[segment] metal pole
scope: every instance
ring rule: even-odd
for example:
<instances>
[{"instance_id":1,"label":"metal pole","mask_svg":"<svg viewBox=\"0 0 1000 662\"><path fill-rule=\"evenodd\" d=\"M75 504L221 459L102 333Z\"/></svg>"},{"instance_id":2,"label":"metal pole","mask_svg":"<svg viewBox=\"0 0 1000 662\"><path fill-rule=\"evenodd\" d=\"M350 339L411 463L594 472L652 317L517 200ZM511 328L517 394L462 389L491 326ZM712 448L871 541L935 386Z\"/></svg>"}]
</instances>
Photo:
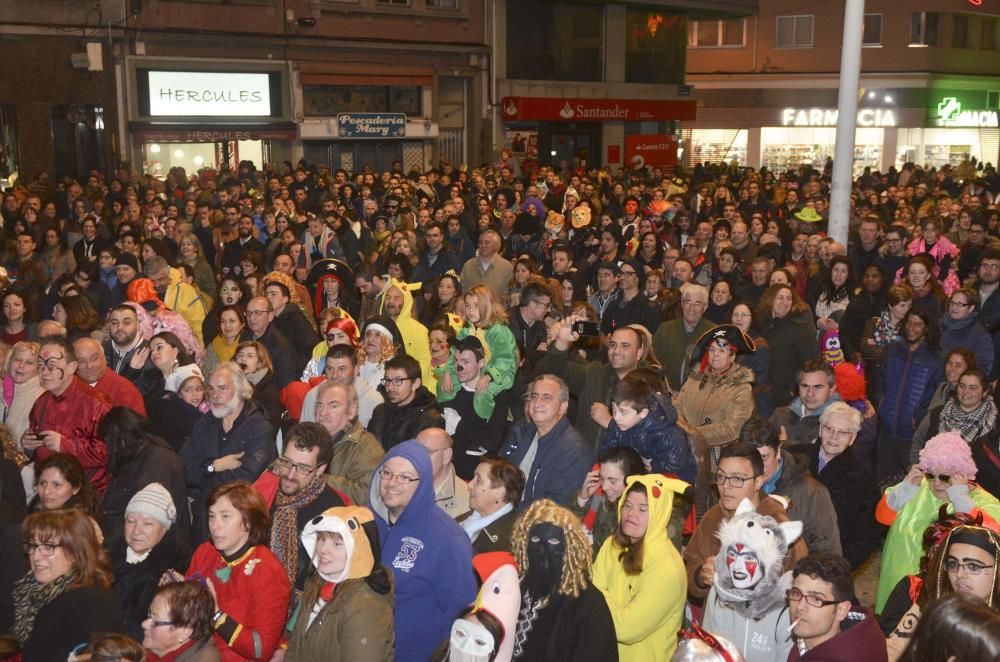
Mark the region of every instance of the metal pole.
<instances>
[{"instance_id":1,"label":"metal pole","mask_svg":"<svg viewBox=\"0 0 1000 662\"><path fill-rule=\"evenodd\" d=\"M865 0L846 0L843 34L835 150L833 169L832 191L828 230L833 239L843 244L847 244L851 210L850 199L852 188L854 152L864 10Z\"/></svg>"}]
</instances>

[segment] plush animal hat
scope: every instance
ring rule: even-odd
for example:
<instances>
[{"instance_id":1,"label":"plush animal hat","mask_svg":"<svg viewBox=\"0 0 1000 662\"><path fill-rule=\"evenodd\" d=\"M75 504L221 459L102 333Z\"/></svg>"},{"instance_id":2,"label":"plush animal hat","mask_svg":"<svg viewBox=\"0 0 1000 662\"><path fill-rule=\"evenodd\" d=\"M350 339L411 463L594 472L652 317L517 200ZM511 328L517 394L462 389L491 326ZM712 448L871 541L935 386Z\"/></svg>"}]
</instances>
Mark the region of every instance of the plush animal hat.
<instances>
[{"instance_id":1,"label":"plush animal hat","mask_svg":"<svg viewBox=\"0 0 1000 662\"><path fill-rule=\"evenodd\" d=\"M778 523L774 518L757 513L749 500L744 498L730 520L721 524L717 535L722 545L715 561L716 573L714 585L717 598L744 616L757 619L784 604L786 589L790 587L791 573L782 574L782 567L789 548L802 533L803 525L800 521Z\"/></svg>"},{"instance_id":2,"label":"plush animal hat","mask_svg":"<svg viewBox=\"0 0 1000 662\"><path fill-rule=\"evenodd\" d=\"M374 527L374 516L367 508L356 506L330 508L307 523L301 535L302 543L315 566L316 562L316 543L321 532L340 533L347 552L347 564L337 576L328 576L320 572L320 577L329 582L338 583L350 579L366 578L371 574L375 564L375 559L368 534L365 530L365 524Z\"/></svg>"},{"instance_id":3,"label":"plush animal hat","mask_svg":"<svg viewBox=\"0 0 1000 662\"><path fill-rule=\"evenodd\" d=\"M507 552L491 552L476 555L473 559L473 565L483 582L475 603L475 612L486 611L492 614L503 625L504 631L503 639L499 646L495 662L510 662L513 656L514 636L521 597L518 574L513 555Z\"/></svg>"}]
</instances>

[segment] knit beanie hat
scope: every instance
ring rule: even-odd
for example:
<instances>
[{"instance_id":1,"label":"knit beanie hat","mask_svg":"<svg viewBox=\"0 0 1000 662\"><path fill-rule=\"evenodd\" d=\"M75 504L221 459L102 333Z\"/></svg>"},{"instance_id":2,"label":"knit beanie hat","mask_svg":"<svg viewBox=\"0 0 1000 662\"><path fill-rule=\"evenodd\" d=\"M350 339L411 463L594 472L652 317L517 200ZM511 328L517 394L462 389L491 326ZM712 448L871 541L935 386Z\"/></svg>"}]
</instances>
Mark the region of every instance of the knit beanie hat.
<instances>
[{"instance_id":1,"label":"knit beanie hat","mask_svg":"<svg viewBox=\"0 0 1000 662\"><path fill-rule=\"evenodd\" d=\"M135 255L127 252L122 252L116 260L116 266L129 266L138 273L139 269L138 261Z\"/></svg>"},{"instance_id":2,"label":"knit beanie hat","mask_svg":"<svg viewBox=\"0 0 1000 662\"><path fill-rule=\"evenodd\" d=\"M156 520L163 524L165 528L169 529L176 519L177 513L171 494L162 484L154 482L148 485L134 495L126 507L125 512L126 517L131 513L138 513Z\"/></svg>"}]
</instances>

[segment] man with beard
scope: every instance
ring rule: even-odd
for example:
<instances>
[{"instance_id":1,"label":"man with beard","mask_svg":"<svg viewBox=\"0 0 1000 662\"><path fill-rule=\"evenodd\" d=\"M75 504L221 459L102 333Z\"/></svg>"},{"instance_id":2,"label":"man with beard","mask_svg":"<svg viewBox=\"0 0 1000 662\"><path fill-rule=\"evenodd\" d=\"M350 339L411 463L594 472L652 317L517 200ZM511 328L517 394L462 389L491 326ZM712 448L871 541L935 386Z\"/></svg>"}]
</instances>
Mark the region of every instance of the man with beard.
<instances>
[{"instance_id":1,"label":"man with beard","mask_svg":"<svg viewBox=\"0 0 1000 662\"><path fill-rule=\"evenodd\" d=\"M307 523L328 509L348 505L345 497L327 484L326 474L333 451L330 436L324 427L316 423L300 423L290 428L283 452L274 462L273 471L278 477L278 489L270 506L272 521L269 547L285 569L294 590L288 613L293 613L312 568L309 553L303 546L300 537Z\"/></svg>"},{"instance_id":2,"label":"man with beard","mask_svg":"<svg viewBox=\"0 0 1000 662\"><path fill-rule=\"evenodd\" d=\"M240 257L245 251L252 251L259 254L261 263L265 263L266 255L266 247L252 235L255 224L251 215L245 214L239 216L237 226L238 237L225 243L220 262L220 275L225 276L232 275L241 276Z\"/></svg>"},{"instance_id":3,"label":"man with beard","mask_svg":"<svg viewBox=\"0 0 1000 662\"><path fill-rule=\"evenodd\" d=\"M259 296L253 298L248 302L246 311L247 327L252 335L251 339L261 342L267 350L272 360L275 381L279 389L296 380L297 376L301 373L301 369L297 369L298 361L296 353L283 334L274 325L274 314L272 304L266 297Z\"/></svg>"},{"instance_id":4,"label":"man with beard","mask_svg":"<svg viewBox=\"0 0 1000 662\"><path fill-rule=\"evenodd\" d=\"M219 366L209 377L206 390L212 413L198 419L194 426L190 442L183 447L180 454L192 503L192 530L193 546L208 539L206 498L214 488L225 483L241 480L253 483L276 457L274 434L268 415L253 399L253 387L237 364L228 362Z\"/></svg>"},{"instance_id":5,"label":"man with beard","mask_svg":"<svg viewBox=\"0 0 1000 662\"><path fill-rule=\"evenodd\" d=\"M413 439L420 431L429 427L445 428L445 421L441 409L434 396L422 384L420 366L413 357L406 355L399 355L386 362L382 382L386 397L386 401L376 407L369 425L369 430L380 442L386 451L408 439Z\"/></svg>"},{"instance_id":6,"label":"man with beard","mask_svg":"<svg viewBox=\"0 0 1000 662\"><path fill-rule=\"evenodd\" d=\"M190 326L199 342L203 344L202 327L207 313L207 309L203 300L197 290L191 285L183 281L179 271L170 267L165 258L158 256L153 256L147 260L144 266L144 273L152 282L157 295L167 308L180 314Z\"/></svg>"},{"instance_id":7,"label":"man with beard","mask_svg":"<svg viewBox=\"0 0 1000 662\"><path fill-rule=\"evenodd\" d=\"M705 603L702 625L707 631L732 641L748 662L766 662L786 659L792 646L789 630L789 612L786 608L785 592L791 586L791 572L782 573L782 565L790 547L802 532L802 521L778 523L774 518L756 513L751 502L745 499L737 509L735 515L719 527L720 552L715 558L715 579Z\"/></svg>"},{"instance_id":8,"label":"man with beard","mask_svg":"<svg viewBox=\"0 0 1000 662\"><path fill-rule=\"evenodd\" d=\"M432 383L431 361L428 329L413 317L413 295L408 284L392 279L383 299L383 307L379 314L388 315L395 323L402 338L405 352L416 360L420 366L423 383Z\"/></svg>"},{"instance_id":9,"label":"man with beard","mask_svg":"<svg viewBox=\"0 0 1000 662\"><path fill-rule=\"evenodd\" d=\"M104 344L104 353L110 368L133 383L138 383L143 373L148 369L154 369L149 359L149 350L141 332L137 308L137 304L126 303L113 307L109 314L108 325L109 338Z\"/></svg>"},{"instance_id":10,"label":"man with beard","mask_svg":"<svg viewBox=\"0 0 1000 662\"><path fill-rule=\"evenodd\" d=\"M600 660L604 662L616 662L619 658L615 626L604 595L591 584L592 565L590 544L578 519L569 511L546 499L535 502L517 523L513 532L512 545L521 584L521 605L515 630L513 659L519 662L567 662L579 660Z\"/></svg>"}]
</instances>

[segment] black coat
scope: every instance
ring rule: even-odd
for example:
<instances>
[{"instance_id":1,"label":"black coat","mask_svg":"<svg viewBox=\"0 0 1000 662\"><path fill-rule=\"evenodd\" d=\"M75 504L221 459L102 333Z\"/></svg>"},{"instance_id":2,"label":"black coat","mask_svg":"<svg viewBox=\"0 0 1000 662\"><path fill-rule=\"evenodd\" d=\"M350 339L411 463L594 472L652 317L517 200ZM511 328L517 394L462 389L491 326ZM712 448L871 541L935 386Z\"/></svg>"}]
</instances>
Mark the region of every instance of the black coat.
<instances>
[{"instance_id":1,"label":"black coat","mask_svg":"<svg viewBox=\"0 0 1000 662\"><path fill-rule=\"evenodd\" d=\"M193 429L197 421L207 415L197 408L183 401L178 394L171 391L165 391L158 397L146 397L145 402L148 418L152 427L171 447L178 454L191 437Z\"/></svg>"},{"instance_id":2,"label":"black coat","mask_svg":"<svg viewBox=\"0 0 1000 662\"><path fill-rule=\"evenodd\" d=\"M849 450L836 457L819 470L819 443L813 443L789 448L792 453L801 452L808 458L810 471L828 490L837 516L843 556L851 565L852 569L860 567L881 544L883 528L875 519L875 511L881 497L877 481L873 475L855 459L854 454Z\"/></svg>"},{"instance_id":3,"label":"black coat","mask_svg":"<svg viewBox=\"0 0 1000 662\"><path fill-rule=\"evenodd\" d=\"M289 341L278 328L275 323L271 323L260 338L255 338L248 328L239 340L256 340L262 343L267 350L272 362L275 381L279 390L288 384L297 380L305 366L304 362L301 368L296 368L298 360L296 351L292 346ZM309 345L310 352L318 340Z\"/></svg>"},{"instance_id":4,"label":"black coat","mask_svg":"<svg viewBox=\"0 0 1000 662\"><path fill-rule=\"evenodd\" d=\"M846 360L851 361L856 353L861 353L861 342L862 334L869 319L880 315L887 305L886 295L882 290L873 294L864 291L852 297L848 306L840 322L840 337Z\"/></svg>"},{"instance_id":5,"label":"black coat","mask_svg":"<svg viewBox=\"0 0 1000 662\"><path fill-rule=\"evenodd\" d=\"M317 345L320 339L315 329L309 322L297 305L288 303L280 314L275 316L272 325L276 327L290 344L295 354L295 376L301 375L312 355L313 348Z\"/></svg>"},{"instance_id":6,"label":"black coat","mask_svg":"<svg viewBox=\"0 0 1000 662\"><path fill-rule=\"evenodd\" d=\"M432 427L445 428L445 423L442 410L435 397L426 387L420 386L409 405L399 406L386 401L376 406L369 424L368 429L379 441L386 451L405 441L413 439L419 431Z\"/></svg>"},{"instance_id":7,"label":"black coat","mask_svg":"<svg viewBox=\"0 0 1000 662\"><path fill-rule=\"evenodd\" d=\"M143 561L133 564L126 562L126 542L121 538L112 545L110 551L110 560L115 580L115 587L124 620L125 629L128 635L140 642L143 636L141 624L145 618L151 602L158 588L161 575L169 568L184 573L189 565L192 552L190 546L179 541L175 530L171 528Z\"/></svg>"},{"instance_id":8,"label":"black coat","mask_svg":"<svg viewBox=\"0 0 1000 662\"><path fill-rule=\"evenodd\" d=\"M274 371L268 370L264 377L254 386L253 393L253 398L265 411L275 431L279 429L284 408L281 404L279 390L274 380Z\"/></svg>"},{"instance_id":9,"label":"black coat","mask_svg":"<svg viewBox=\"0 0 1000 662\"><path fill-rule=\"evenodd\" d=\"M14 620L13 584L27 572L28 568L22 546L21 521L23 514L10 508L5 504L0 504L0 632L10 632Z\"/></svg>"},{"instance_id":10,"label":"black coat","mask_svg":"<svg viewBox=\"0 0 1000 662\"><path fill-rule=\"evenodd\" d=\"M472 544L474 554L499 551L506 552L512 552L512 535L514 526L521 513L516 507L511 511L488 525L482 529ZM469 511L455 519L459 524L472 515L473 511Z\"/></svg>"},{"instance_id":11,"label":"black coat","mask_svg":"<svg viewBox=\"0 0 1000 662\"><path fill-rule=\"evenodd\" d=\"M547 606L539 611L537 619L524 644L523 656L517 658L522 662L615 662L619 659L614 623L603 594L591 585L581 592L577 598L558 595L553 596Z\"/></svg>"},{"instance_id":12,"label":"black coat","mask_svg":"<svg viewBox=\"0 0 1000 662\"><path fill-rule=\"evenodd\" d=\"M78 645L87 642L93 634L99 632L124 633L124 625L114 588L93 585L66 591L41 608L36 617L31 633L23 645L23 659L27 662L54 662L68 659L69 653Z\"/></svg>"},{"instance_id":13,"label":"black coat","mask_svg":"<svg viewBox=\"0 0 1000 662\"><path fill-rule=\"evenodd\" d=\"M104 495L102 504L104 533L107 547L113 548L123 535L125 510L129 502L136 493L151 483L160 483L172 495L177 514L173 530L183 544L190 545L190 517L184 473L180 459L174 451L158 440L146 442L144 447L128 462L127 466L113 475Z\"/></svg>"}]
</instances>

